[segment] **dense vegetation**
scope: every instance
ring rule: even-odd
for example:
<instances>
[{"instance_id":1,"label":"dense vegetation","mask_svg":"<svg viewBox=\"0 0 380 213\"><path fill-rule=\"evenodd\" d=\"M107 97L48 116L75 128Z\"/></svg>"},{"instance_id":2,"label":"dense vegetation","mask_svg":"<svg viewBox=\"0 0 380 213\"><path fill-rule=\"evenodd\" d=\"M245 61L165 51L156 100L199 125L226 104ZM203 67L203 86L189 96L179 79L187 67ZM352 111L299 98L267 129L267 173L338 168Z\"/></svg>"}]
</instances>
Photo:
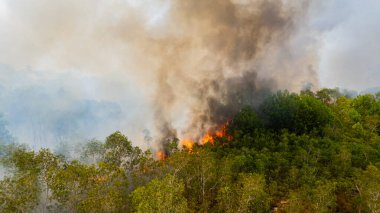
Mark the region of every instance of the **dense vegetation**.
<instances>
[{"instance_id":1,"label":"dense vegetation","mask_svg":"<svg viewBox=\"0 0 380 213\"><path fill-rule=\"evenodd\" d=\"M152 153L133 146L126 136L119 132L112 133L104 142L94 140L87 143L82 149L80 157L76 160L69 159L45 149L34 151L15 144L3 147L2 162L11 173L0 181L0 212L209 212L380 212L380 97L368 94L350 98L342 95L336 90L324 89L317 92L306 91L296 94L285 91L274 94L266 99L259 108L244 107L230 122L228 128L229 137L218 137L213 144L195 145L191 148L177 148L179 141L175 139L169 143L169 156L163 160L155 160Z\"/></svg>"}]
</instances>

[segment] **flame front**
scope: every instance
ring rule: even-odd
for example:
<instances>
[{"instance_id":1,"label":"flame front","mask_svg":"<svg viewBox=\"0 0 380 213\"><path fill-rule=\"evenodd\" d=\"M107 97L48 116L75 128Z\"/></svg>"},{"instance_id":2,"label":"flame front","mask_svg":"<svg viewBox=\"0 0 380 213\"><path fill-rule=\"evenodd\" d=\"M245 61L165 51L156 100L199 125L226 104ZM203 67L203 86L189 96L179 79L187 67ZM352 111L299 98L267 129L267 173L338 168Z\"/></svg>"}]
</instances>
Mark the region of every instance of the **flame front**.
<instances>
[{"instance_id":1,"label":"flame front","mask_svg":"<svg viewBox=\"0 0 380 213\"><path fill-rule=\"evenodd\" d=\"M226 132L227 128L227 124L223 125L220 129L215 132L216 137L223 137L227 136Z\"/></svg>"},{"instance_id":2,"label":"flame front","mask_svg":"<svg viewBox=\"0 0 380 213\"><path fill-rule=\"evenodd\" d=\"M159 150L156 154L156 156L159 160L163 160L167 157L166 156L164 152L160 150L160 152Z\"/></svg>"},{"instance_id":3,"label":"flame front","mask_svg":"<svg viewBox=\"0 0 380 213\"><path fill-rule=\"evenodd\" d=\"M231 136L227 134L227 132L228 122L222 126L216 131L213 134L209 131L207 131L205 135L203 137L201 141L201 144L204 144L209 143L214 144L216 138L220 138L225 137L229 140L233 139L232 138Z\"/></svg>"},{"instance_id":4,"label":"flame front","mask_svg":"<svg viewBox=\"0 0 380 213\"><path fill-rule=\"evenodd\" d=\"M191 152L193 148L194 142L194 141L189 139L186 139L182 140L182 145Z\"/></svg>"},{"instance_id":5,"label":"flame front","mask_svg":"<svg viewBox=\"0 0 380 213\"><path fill-rule=\"evenodd\" d=\"M203 137L201 143L204 144L209 143L213 144L214 142L214 138L212 134L211 135L210 131L207 131L205 135Z\"/></svg>"},{"instance_id":6,"label":"flame front","mask_svg":"<svg viewBox=\"0 0 380 213\"><path fill-rule=\"evenodd\" d=\"M227 138L228 141L232 140L232 136L231 136L228 134L227 133L228 121L227 123L221 126L220 128L215 131L208 130L204 136L203 136L199 142L199 144L203 145L209 143L214 144L217 138L223 138L223 137ZM182 147L186 149L189 153L192 153L195 142L194 140L190 139L183 139L181 142ZM164 152L160 151L159 150L156 154L157 158L160 160L164 160L166 157Z\"/></svg>"}]
</instances>

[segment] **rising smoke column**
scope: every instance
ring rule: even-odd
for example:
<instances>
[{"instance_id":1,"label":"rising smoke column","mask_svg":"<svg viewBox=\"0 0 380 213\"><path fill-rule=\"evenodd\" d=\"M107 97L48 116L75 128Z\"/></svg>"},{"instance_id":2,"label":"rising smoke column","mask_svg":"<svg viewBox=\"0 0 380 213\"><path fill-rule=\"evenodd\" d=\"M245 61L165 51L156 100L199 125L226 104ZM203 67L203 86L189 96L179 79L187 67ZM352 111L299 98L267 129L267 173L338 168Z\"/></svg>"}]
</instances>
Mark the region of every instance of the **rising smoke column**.
<instances>
[{"instance_id":1,"label":"rising smoke column","mask_svg":"<svg viewBox=\"0 0 380 213\"><path fill-rule=\"evenodd\" d=\"M2 29L8 30L0 30L0 46L13 51L0 51L0 63L22 66L29 66L33 69L46 70L47 79L67 71L89 73L96 79L104 79L108 86L100 93L90 95L97 101L111 101L120 100L121 109L125 114L136 112L127 97L131 96L136 97L137 106L145 111L127 125L120 126L120 131L132 127L141 126L141 131L135 134L142 134L144 128L149 129L153 138L159 143L173 137L189 137L195 140L203 134L205 130L226 121L243 105L257 105L265 92L281 89L299 90L306 82L317 86L316 72L317 62L318 38L308 25L309 7L312 1L280 0L202 0L197 1L177 0L162 0L152 1L148 4L133 0L98 1L84 0L37 0L32 2L25 0L7 0L7 19L13 22L0 22ZM126 83L113 87L113 82L120 82L120 78ZM82 90L79 85L71 90Z\"/></svg>"},{"instance_id":2,"label":"rising smoke column","mask_svg":"<svg viewBox=\"0 0 380 213\"><path fill-rule=\"evenodd\" d=\"M300 89L293 86L295 81L307 82L317 85L317 80L310 67L314 62L308 58L303 59L303 67L292 67L294 73L288 73L287 67L281 67L279 61L289 59L289 63L298 64L290 56L282 55L298 29L298 20L303 18L308 5L304 2L296 3L289 1L237 1L227 0L181 1L172 1L167 20L164 36L154 42L159 62L159 68L157 69L158 83L154 104L156 112L156 123L164 139L177 136L173 124L178 117L177 111L188 112L187 126L178 134L183 135L190 135L198 140L203 131L221 124L229 119L244 105L255 106L259 104L264 94L279 89L288 81L294 82L288 84L288 89ZM277 71L270 73L275 69L282 69Z\"/></svg>"}]
</instances>

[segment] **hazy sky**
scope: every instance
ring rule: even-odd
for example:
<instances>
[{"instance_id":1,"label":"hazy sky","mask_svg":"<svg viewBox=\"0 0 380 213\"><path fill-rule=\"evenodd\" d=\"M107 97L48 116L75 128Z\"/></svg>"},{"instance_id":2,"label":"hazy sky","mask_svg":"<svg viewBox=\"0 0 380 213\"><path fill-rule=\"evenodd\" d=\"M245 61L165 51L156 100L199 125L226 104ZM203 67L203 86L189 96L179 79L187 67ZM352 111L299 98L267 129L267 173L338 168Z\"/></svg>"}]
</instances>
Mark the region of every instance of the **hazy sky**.
<instances>
[{"instance_id":1,"label":"hazy sky","mask_svg":"<svg viewBox=\"0 0 380 213\"><path fill-rule=\"evenodd\" d=\"M320 65L319 69L320 81L321 86L332 87L341 87L360 91L372 87L380 87L380 44L379 40L380 36L380 1L368 0L359 1L351 0L336 0L326 4L327 6L315 20L314 26L326 32L322 36L323 44L320 51Z\"/></svg>"},{"instance_id":2,"label":"hazy sky","mask_svg":"<svg viewBox=\"0 0 380 213\"><path fill-rule=\"evenodd\" d=\"M169 21L167 16L172 0L113 0L55 0L0 0L0 112L8 122L10 131L22 142L29 143L34 147L51 146L60 141L80 140L94 137L103 138L114 130L121 130L140 145L145 144L143 130L148 128L154 136L155 128L153 122L154 112L152 104L157 87L157 76L155 72L160 62L155 56L160 46L152 48L149 44L166 37L179 38L183 36L173 20ZM313 57L313 63L309 66L311 75L316 74L319 84L315 87L339 87L358 91L373 87L380 86L380 1L372 0L324 0L310 3L303 20L297 21L297 29L287 46L278 51L268 50L275 53L270 61L264 53L261 67L273 64L273 69L280 67L289 56L281 56L284 52L292 54L292 62L286 69L296 69L306 58ZM218 57L200 58L205 52L198 46L190 54L195 65L191 68L198 69L197 64L209 65L217 61ZM293 89L300 87L306 81L301 79L294 82L286 81L277 87ZM287 75L274 71L258 72L260 76L285 75L285 79L296 79L296 72ZM173 116L187 114L187 109L173 108ZM172 121L178 126L186 122L185 116L177 116L178 120ZM235 0L236 3L247 4L248 0ZM281 63L273 63L277 58L283 60ZM188 23L197 22L189 18ZM203 60L210 62L197 63Z\"/></svg>"}]
</instances>

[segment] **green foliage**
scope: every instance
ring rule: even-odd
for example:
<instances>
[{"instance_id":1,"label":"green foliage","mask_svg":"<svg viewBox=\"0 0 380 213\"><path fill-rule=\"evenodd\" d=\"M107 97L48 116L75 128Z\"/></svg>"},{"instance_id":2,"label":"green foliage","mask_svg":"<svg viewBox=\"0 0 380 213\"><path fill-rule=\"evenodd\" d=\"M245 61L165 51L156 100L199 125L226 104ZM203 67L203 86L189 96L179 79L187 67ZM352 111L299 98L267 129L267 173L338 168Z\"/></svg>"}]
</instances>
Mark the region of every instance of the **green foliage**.
<instances>
[{"instance_id":1,"label":"green foliage","mask_svg":"<svg viewBox=\"0 0 380 213\"><path fill-rule=\"evenodd\" d=\"M308 95L298 95L284 91L273 95L266 100L261 106L261 110L267 122L267 127L277 130L286 129L299 134L308 133L314 130L321 131L323 127L330 123L332 119L332 112L327 106L317 99Z\"/></svg>"},{"instance_id":2,"label":"green foliage","mask_svg":"<svg viewBox=\"0 0 380 213\"><path fill-rule=\"evenodd\" d=\"M263 176L255 174L245 174L240 174L236 183L231 185L227 185L220 188L217 197L220 212L268 212L270 209L270 202L269 195L265 191L265 182Z\"/></svg>"},{"instance_id":3,"label":"green foliage","mask_svg":"<svg viewBox=\"0 0 380 213\"><path fill-rule=\"evenodd\" d=\"M362 205L363 209L370 212L380 212L380 169L372 165L369 165L365 171L361 171L358 175L357 173L358 178L356 188L359 194L359 200Z\"/></svg>"},{"instance_id":4,"label":"green foliage","mask_svg":"<svg viewBox=\"0 0 380 213\"><path fill-rule=\"evenodd\" d=\"M290 192L290 195L288 200L284 202L284 208L286 212L334 212L336 204L335 187L335 183L323 181L318 181L312 189L309 184L301 188L297 191Z\"/></svg>"},{"instance_id":5,"label":"green foliage","mask_svg":"<svg viewBox=\"0 0 380 213\"><path fill-rule=\"evenodd\" d=\"M250 107L246 107L242 109L234 116L234 118L229 126L229 132L233 134L235 133L242 134L247 134L253 132L255 129L263 127L260 120L257 116L253 109Z\"/></svg>"},{"instance_id":6,"label":"green foliage","mask_svg":"<svg viewBox=\"0 0 380 213\"><path fill-rule=\"evenodd\" d=\"M125 157L131 153L132 153L133 149L131 142L129 141L127 137L120 132L115 132L106 138L106 141L104 147L106 151L105 152L105 162L116 165L121 166L127 162L124 162L124 157Z\"/></svg>"},{"instance_id":7,"label":"green foliage","mask_svg":"<svg viewBox=\"0 0 380 213\"><path fill-rule=\"evenodd\" d=\"M91 179L94 175L96 171L95 167L91 166L87 166L82 164L77 161L74 161L70 163L65 163L61 168L59 167L49 172L49 176L48 185L51 190L52 188L52 197L50 198L57 200L61 204L69 211L78 210L81 202L82 202L86 195L90 185Z\"/></svg>"},{"instance_id":8,"label":"green foliage","mask_svg":"<svg viewBox=\"0 0 380 213\"><path fill-rule=\"evenodd\" d=\"M127 137L120 132L116 132L108 136L104 145L105 150L104 159L105 163L116 165L120 167L124 167L127 170L131 170L138 165L139 159L143 153L139 147L133 147L131 142L129 141Z\"/></svg>"},{"instance_id":9,"label":"green foliage","mask_svg":"<svg viewBox=\"0 0 380 213\"><path fill-rule=\"evenodd\" d=\"M11 178L7 177L0 181L0 212L25 212L29 210L33 209L37 206L38 202L38 197L40 190L37 184L38 180L37 176L30 174L26 174L22 175L19 175L15 177Z\"/></svg>"},{"instance_id":10,"label":"green foliage","mask_svg":"<svg viewBox=\"0 0 380 213\"><path fill-rule=\"evenodd\" d=\"M362 115L375 114L377 113L375 106L376 100L374 96L370 94L365 94L367 95L360 95L356 97L356 98L352 100L352 107L358 112Z\"/></svg>"},{"instance_id":11,"label":"green foliage","mask_svg":"<svg viewBox=\"0 0 380 213\"><path fill-rule=\"evenodd\" d=\"M172 175L167 175L163 180L155 179L153 180L145 186L137 188L131 195L132 204L134 212L159 212L157 213L166 212L187 212L187 203L185 197L183 196L184 190L184 184L178 180Z\"/></svg>"},{"instance_id":12,"label":"green foliage","mask_svg":"<svg viewBox=\"0 0 380 213\"><path fill-rule=\"evenodd\" d=\"M177 152L168 159L167 160L167 172L176 174L176 175L185 185L186 192L184 196L186 197L188 205L190 209L195 209L199 211L207 211L210 207L213 197L216 192L215 186L219 184L218 177L218 171L223 172L227 172L220 169L219 171L215 153L201 147L194 147L193 153L183 152Z\"/></svg>"},{"instance_id":13,"label":"green foliage","mask_svg":"<svg viewBox=\"0 0 380 213\"><path fill-rule=\"evenodd\" d=\"M116 212L125 211L126 208L127 196L126 192L128 188L127 178L125 174L122 169L113 167L115 166L102 163L100 163L94 174L91 176L89 189L86 196L80 204L79 209L84 212Z\"/></svg>"},{"instance_id":14,"label":"green foliage","mask_svg":"<svg viewBox=\"0 0 380 213\"><path fill-rule=\"evenodd\" d=\"M99 162L103 157L105 152L105 148L103 143L101 141L95 140L90 140L90 141L86 143L82 149L81 156L82 160L89 163L95 164Z\"/></svg>"},{"instance_id":15,"label":"green foliage","mask_svg":"<svg viewBox=\"0 0 380 213\"><path fill-rule=\"evenodd\" d=\"M380 99L372 95L361 95L354 98L343 96L335 89L323 89L317 92L305 91L299 94L279 92L266 99L259 108L243 107L229 123L228 130L229 138L216 138L214 144L194 145L191 150L178 148L180 140L176 139L164 141L163 145L168 156L163 160L154 160L150 150L143 151L139 148L133 146L126 136L119 132L112 133L104 142L93 140L86 143L81 151L80 161L70 160L47 149L36 151L17 145L3 145L1 162L9 173L0 182L0 212L184 212L379 212L380 182Z\"/></svg>"},{"instance_id":16,"label":"green foliage","mask_svg":"<svg viewBox=\"0 0 380 213\"><path fill-rule=\"evenodd\" d=\"M327 104L329 104L335 102L341 95L338 89L333 89L325 88L316 92L315 96L324 103Z\"/></svg>"},{"instance_id":17,"label":"green foliage","mask_svg":"<svg viewBox=\"0 0 380 213\"><path fill-rule=\"evenodd\" d=\"M16 146L10 145L7 149L7 155L2 159L3 163L13 171L13 175L10 177L6 177L0 181L0 208L1 212L24 212L32 209L36 207L38 203L39 194L41 191L39 184L39 173L41 169L40 163L43 162L41 158L35 154L35 152L27 150L24 146Z\"/></svg>"},{"instance_id":18,"label":"green foliage","mask_svg":"<svg viewBox=\"0 0 380 213\"><path fill-rule=\"evenodd\" d=\"M120 168L110 165L101 162L98 167L84 165L77 161L73 161L51 171L49 173L48 185L52 192L51 198L59 202L62 206L61 208L69 211L92 212L113 212L125 209L125 203L127 199L126 191L128 186L127 179L124 172Z\"/></svg>"}]
</instances>

